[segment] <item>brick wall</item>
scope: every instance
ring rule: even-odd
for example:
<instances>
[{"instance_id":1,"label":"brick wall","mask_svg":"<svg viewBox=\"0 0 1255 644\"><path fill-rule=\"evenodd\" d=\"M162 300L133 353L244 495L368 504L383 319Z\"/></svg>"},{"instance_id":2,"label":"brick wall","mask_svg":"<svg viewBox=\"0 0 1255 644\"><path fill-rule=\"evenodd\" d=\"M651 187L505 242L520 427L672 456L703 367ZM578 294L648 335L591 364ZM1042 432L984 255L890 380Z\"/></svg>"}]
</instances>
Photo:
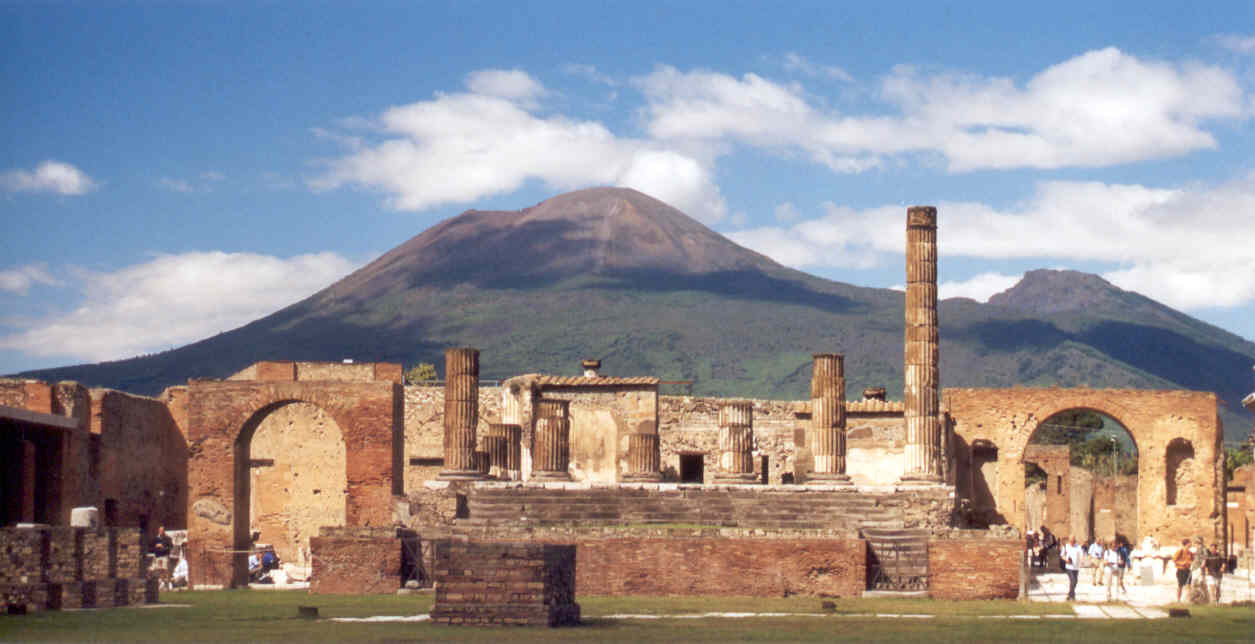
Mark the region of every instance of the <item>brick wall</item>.
<instances>
[{"instance_id":1,"label":"brick wall","mask_svg":"<svg viewBox=\"0 0 1255 644\"><path fill-rule=\"evenodd\" d=\"M866 545L859 539L677 537L673 538L646 538L582 539L577 542L577 564L576 587L579 594L602 595L680 595L781 596L792 594L859 597L866 585Z\"/></svg>"},{"instance_id":2,"label":"brick wall","mask_svg":"<svg viewBox=\"0 0 1255 644\"><path fill-rule=\"evenodd\" d=\"M402 543L394 529L362 532L342 531L331 536L317 536L310 539L312 564L309 592L316 594L390 594L402 587Z\"/></svg>"},{"instance_id":3,"label":"brick wall","mask_svg":"<svg viewBox=\"0 0 1255 644\"><path fill-rule=\"evenodd\" d=\"M102 499L97 504L103 508L105 498L117 501L117 522L121 525L146 525L153 534L158 526L174 529L186 529L188 446L166 401L104 389L92 389L91 393L91 430L100 442L98 466Z\"/></svg>"},{"instance_id":4,"label":"brick wall","mask_svg":"<svg viewBox=\"0 0 1255 644\"><path fill-rule=\"evenodd\" d=\"M553 626L579 623L579 613L575 598L577 560L575 547L570 545L505 543L478 543L461 540L443 540L436 544L435 553L437 588L431 617L436 623L465 625L478 624Z\"/></svg>"},{"instance_id":5,"label":"brick wall","mask_svg":"<svg viewBox=\"0 0 1255 644\"><path fill-rule=\"evenodd\" d=\"M935 539L929 541L929 593L932 598L960 600L1014 598L1018 596L1020 566L1024 545L1020 539L1006 539L975 537Z\"/></svg>"}]
</instances>

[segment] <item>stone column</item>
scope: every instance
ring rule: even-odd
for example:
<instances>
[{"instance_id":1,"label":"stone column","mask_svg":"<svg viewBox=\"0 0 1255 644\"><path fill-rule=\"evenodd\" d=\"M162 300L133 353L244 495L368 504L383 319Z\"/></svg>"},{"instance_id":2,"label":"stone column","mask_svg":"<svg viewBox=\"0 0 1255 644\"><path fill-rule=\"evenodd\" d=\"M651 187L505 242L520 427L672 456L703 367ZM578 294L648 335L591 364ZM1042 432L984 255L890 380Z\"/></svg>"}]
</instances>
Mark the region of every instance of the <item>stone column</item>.
<instances>
[{"instance_id":1,"label":"stone column","mask_svg":"<svg viewBox=\"0 0 1255 644\"><path fill-rule=\"evenodd\" d=\"M714 478L716 483L744 484L757 482L758 478L754 473L753 458L752 403L748 401L734 401L723 404L720 408L719 416L720 467Z\"/></svg>"},{"instance_id":2,"label":"stone column","mask_svg":"<svg viewBox=\"0 0 1255 644\"><path fill-rule=\"evenodd\" d=\"M571 481L568 470L569 458L569 402L565 400L543 399L536 402L536 420L533 456L533 479L541 481Z\"/></svg>"},{"instance_id":3,"label":"stone column","mask_svg":"<svg viewBox=\"0 0 1255 644\"><path fill-rule=\"evenodd\" d=\"M490 475L494 476L500 480L520 480L521 428L518 424L502 423L494 423L489 425L488 434L485 438L485 443L490 453L491 469ZM496 441L489 442L489 439L500 438L500 447L496 448ZM493 449L500 449L496 453Z\"/></svg>"},{"instance_id":4,"label":"stone column","mask_svg":"<svg viewBox=\"0 0 1255 644\"><path fill-rule=\"evenodd\" d=\"M809 477L810 483L848 485L852 482L846 472L846 417L844 363L843 355L836 354L815 354L811 387L812 447L814 470Z\"/></svg>"},{"instance_id":5,"label":"stone column","mask_svg":"<svg viewBox=\"0 0 1255 644\"><path fill-rule=\"evenodd\" d=\"M489 428L489 433L482 438L487 465L487 474L490 479L508 480L508 474L506 469L507 451L507 437L502 433L493 433L492 428L498 425L494 425Z\"/></svg>"},{"instance_id":6,"label":"stone column","mask_svg":"<svg viewBox=\"0 0 1255 644\"><path fill-rule=\"evenodd\" d=\"M941 481L939 450L939 366L937 300L937 215L935 207L913 206L907 212L905 340L904 383L904 415L906 428L905 467L902 482L932 483Z\"/></svg>"},{"instance_id":7,"label":"stone column","mask_svg":"<svg viewBox=\"0 0 1255 644\"><path fill-rule=\"evenodd\" d=\"M483 478L475 460L476 440L476 428L478 421L478 350L473 348L451 348L446 351L444 426L444 469L437 478L448 480L462 480Z\"/></svg>"},{"instance_id":8,"label":"stone column","mask_svg":"<svg viewBox=\"0 0 1255 644\"><path fill-rule=\"evenodd\" d=\"M629 435L628 453L629 465L629 471L621 479L626 482L656 482L661 481L660 462L660 445L658 433L634 433Z\"/></svg>"}]
</instances>

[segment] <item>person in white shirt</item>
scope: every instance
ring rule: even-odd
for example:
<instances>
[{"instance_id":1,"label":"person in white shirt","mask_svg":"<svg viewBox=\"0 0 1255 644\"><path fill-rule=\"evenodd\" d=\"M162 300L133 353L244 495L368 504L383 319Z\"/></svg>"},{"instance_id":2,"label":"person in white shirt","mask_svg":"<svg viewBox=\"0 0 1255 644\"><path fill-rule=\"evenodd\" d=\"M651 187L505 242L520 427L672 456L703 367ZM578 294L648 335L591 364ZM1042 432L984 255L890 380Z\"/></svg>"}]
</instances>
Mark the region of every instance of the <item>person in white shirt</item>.
<instances>
[{"instance_id":1,"label":"person in white shirt","mask_svg":"<svg viewBox=\"0 0 1255 644\"><path fill-rule=\"evenodd\" d=\"M1106 569L1107 580L1106 597L1107 601L1111 601L1113 597L1113 593L1119 585L1121 557L1117 549L1118 545L1115 540L1111 540L1107 544L1104 550L1102 563Z\"/></svg>"},{"instance_id":2,"label":"person in white shirt","mask_svg":"<svg viewBox=\"0 0 1255 644\"><path fill-rule=\"evenodd\" d=\"M1093 586L1101 586L1104 578L1103 573L1104 568L1103 561L1103 557L1104 549L1102 544L1099 540L1095 539L1089 546L1087 553L1089 557L1089 562L1093 567L1091 582Z\"/></svg>"},{"instance_id":3,"label":"person in white shirt","mask_svg":"<svg viewBox=\"0 0 1255 644\"><path fill-rule=\"evenodd\" d=\"M188 585L188 566L186 558L180 558L172 573L171 580L171 588L180 588Z\"/></svg>"},{"instance_id":4,"label":"person in white shirt","mask_svg":"<svg viewBox=\"0 0 1255 644\"><path fill-rule=\"evenodd\" d=\"M1075 592L1079 575L1079 570L1083 555L1083 550L1081 546L1076 543L1075 537L1071 537L1067 545L1063 547L1061 555L1063 559L1065 571L1069 580L1069 589L1067 600L1071 601L1075 601L1076 597Z\"/></svg>"}]
</instances>

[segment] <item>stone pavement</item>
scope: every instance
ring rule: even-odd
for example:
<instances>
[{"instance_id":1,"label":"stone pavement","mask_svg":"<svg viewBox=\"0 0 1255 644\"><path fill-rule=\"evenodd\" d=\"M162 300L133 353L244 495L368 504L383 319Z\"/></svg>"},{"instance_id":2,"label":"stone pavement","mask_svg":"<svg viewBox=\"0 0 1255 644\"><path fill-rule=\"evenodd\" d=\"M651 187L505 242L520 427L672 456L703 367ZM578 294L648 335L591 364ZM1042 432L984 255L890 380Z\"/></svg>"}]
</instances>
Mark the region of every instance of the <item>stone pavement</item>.
<instances>
[{"instance_id":1,"label":"stone pavement","mask_svg":"<svg viewBox=\"0 0 1255 644\"><path fill-rule=\"evenodd\" d=\"M1113 595L1112 600L1135 608L1165 606L1177 603L1175 577L1166 575L1162 576L1147 585L1142 584L1140 577L1126 573L1125 582L1126 592ZM1057 602L1066 601L1068 581L1065 573L1057 572L1034 573L1030 578L1028 593L1030 601ZM1236 601L1248 601L1254 598L1245 570L1238 570L1237 574L1227 575L1222 578L1220 603L1226 604ZM1090 583L1091 571L1082 569L1076 591L1076 604L1101 604L1107 602L1106 586L1096 586Z\"/></svg>"}]
</instances>

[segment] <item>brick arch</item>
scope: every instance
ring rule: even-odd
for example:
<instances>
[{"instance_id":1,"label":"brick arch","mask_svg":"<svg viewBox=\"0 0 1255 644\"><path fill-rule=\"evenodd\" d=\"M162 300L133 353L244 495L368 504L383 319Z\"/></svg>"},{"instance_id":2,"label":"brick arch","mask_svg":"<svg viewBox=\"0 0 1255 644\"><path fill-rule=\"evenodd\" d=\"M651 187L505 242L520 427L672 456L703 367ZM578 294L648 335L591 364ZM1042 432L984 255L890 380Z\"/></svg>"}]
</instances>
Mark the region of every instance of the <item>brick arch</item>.
<instances>
[{"instance_id":1,"label":"brick arch","mask_svg":"<svg viewBox=\"0 0 1255 644\"><path fill-rule=\"evenodd\" d=\"M345 458L344 473L346 486L347 480L349 451L345 433L340 427L341 419L334 414L315 402L299 398L284 398L263 405L249 416L241 425L234 444L234 468L233 549L246 550L252 546L251 534L253 526L252 505L252 473L251 469L253 438L264 420L281 408L294 404L308 404L327 413L335 427L339 442L344 445ZM246 573L238 570L236 574L241 576L242 583L246 583ZM315 396L306 396L311 399L323 397Z\"/></svg>"},{"instance_id":2,"label":"brick arch","mask_svg":"<svg viewBox=\"0 0 1255 644\"><path fill-rule=\"evenodd\" d=\"M999 516L1007 523L1024 530L1024 475L1022 465L1025 450L1038 425L1056 413L1072 409L1091 409L1110 416L1122 424L1131 435L1138 450L1138 534L1153 536L1165 544L1195 534L1220 533L1223 525L1221 435L1217 399L1214 393L1175 391L1043 388L1015 388L1011 389L951 389L944 392L960 445L969 445L978 440L986 440L999 447L999 462L1014 466L1000 469L997 498ZM1196 506L1164 510L1164 455L1169 442L1180 437L1194 444L1197 461L1208 465L1195 472Z\"/></svg>"},{"instance_id":3,"label":"brick arch","mask_svg":"<svg viewBox=\"0 0 1255 644\"><path fill-rule=\"evenodd\" d=\"M261 418L276 408L294 402L305 402L321 408L339 427L346 450L346 526L391 525L393 493L400 493L403 399L400 386L390 381L354 382L320 381L191 381L188 394L189 490L189 538L192 542L192 555L193 583L240 584L246 580L246 556L238 552L248 547L248 525L239 521L242 501L247 515L248 495L238 495L238 489L247 492L247 484L238 485L241 458L247 471L247 444L241 449L241 438L247 443Z\"/></svg>"}]
</instances>

